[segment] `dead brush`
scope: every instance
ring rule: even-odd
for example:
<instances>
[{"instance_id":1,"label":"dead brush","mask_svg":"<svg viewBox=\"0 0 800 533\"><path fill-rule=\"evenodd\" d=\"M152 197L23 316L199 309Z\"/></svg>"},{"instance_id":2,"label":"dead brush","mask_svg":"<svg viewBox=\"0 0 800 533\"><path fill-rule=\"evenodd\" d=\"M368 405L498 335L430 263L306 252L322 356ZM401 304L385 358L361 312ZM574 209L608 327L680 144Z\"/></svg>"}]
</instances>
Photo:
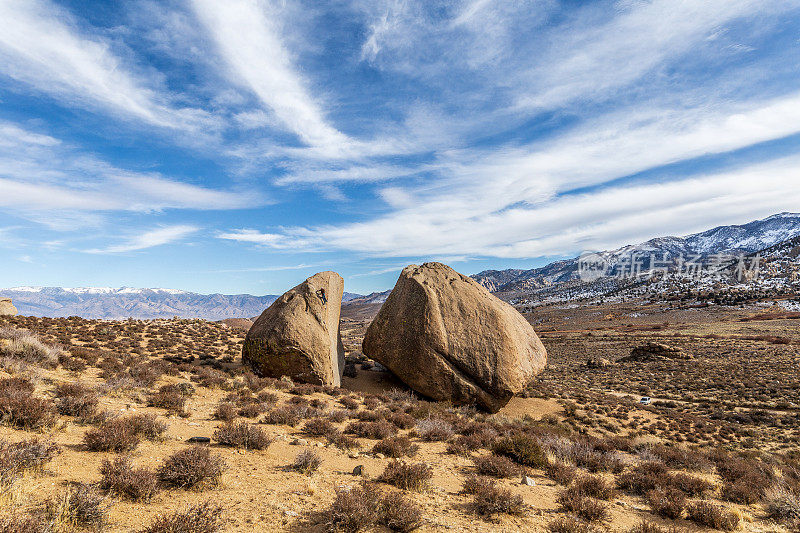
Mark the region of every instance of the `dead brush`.
<instances>
[{"instance_id":1,"label":"dead brush","mask_svg":"<svg viewBox=\"0 0 800 533\"><path fill-rule=\"evenodd\" d=\"M398 458L406 456L412 456L417 453L419 446L415 444L406 436L393 436L381 440L373 447L372 452L375 454L382 454L387 457L394 458Z\"/></svg>"},{"instance_id":2,"label":"dead brush","mask_svg":"<svg viewBox=\"0 0 800 533\"><path fill-rule=\"evenodd\" d=\"M207 502L188 507L187 510L158 515L150 524L140 531L140 533L215 533L222 530L224 523L223 510L220 506Z\"/></svg>"},{"instance_id":3,"label":"dead brush","mask_svg":"<svg viewBox=\"0 0 800 533\"><path fill-rule=\"evenodd\" d=\"M447 453L464 457L468 457L482 448L483 444L480 439L473 435L466 436L464 435L459 435L449 441L446 450Z\"/></svg>"},{"instance_id":4,"label":"dead brush","mask_svg":"<svg viewBox=\"0 0 800 533\"><path fill-rule=\"evenodd\" d=\"M437 418L426 418L428 419L419 420L416 425L416 431L422 440L429 442L438 441L445 441L454 435L454 431L452 425L447 421Z\"/></svg>"},{"instance_id":5,"label":"dead brush","mask_svg":"<svg viewBox=\"0 0 800 533\"><path fill-rule=\"evenodd\" d=\"M311 450L304 450L297 455L291 466L292 470L293 470L304 475L310 475L318 469L322 462L322 461L318 454Z\"/></svg>"},{"instance_id":6,"label":"dead brush","mask_svg":"<svg viewBox=\"0 0 800 533\"><path fill-rule=\"evenodd\" d=\"M100 468L101 479L99 488L134 501L149 501L158 490L158 477L155 472L144 468L134 468L129 457L119 456L112 461L104 460Z\"/></svg>"},{"instance_id":7,"label":"dead brush","mask_svg":"<svg viewBox=\"0 0 800 533\"><path fill-rule=\"evenodd\" d=\"M800 529L800 496L785 485L781 484L776 484L769 488L765 494L765 509L769 517L779 521L793 529Z\"/></svg>"},{"instance_id":8,"label":"dead brush","mask_svg":"<svg viewBox=\"0 0 800 533\"><path fill-rule=\"evenodd\" d=\"M433 471L431 467L425 463L409 463L399 460L392 460L386 467L382 474L378 478L378 480L392 485L403 490L410 490L419 491L424 489L433 475Z\"/></svg>"},{"instance_id":9,"label":"dead brush","mask_svg":"<svg viewBox=\"0 0 800 533\"><path fill-rule=\"evenodd\" d=\"M43 429L54 426L58 418L57 412L54 403L48 399L39 398L33 395L34 386L30 381L21 378L0 379L0 423L19 429L31 431Z\"/></svg>"},{"instance_id":10,"label":"dead brush","mask_svg":"<svg viewBox=\"0 0 800 533\"><path fill-rule=\"evenodd\" d=\"M49 345L42 342L38 336L26 330L16 330L12 328L4 328L1 338L5 338L9 341L0 347L0 357L6 357L49 368L55 368L59 362L59 357L62 351L61 347L54 345Z\"/></svg>"},{"instance_id":11,"label":"dead brush","mask_svg":"<svg viewBox=\"0 0 800 533\"><path fill-rule=\"evenodd\" d=\"M44 514L55 530L73 530L79 527L101 529L107 521L108 511L108 503L105 498L89 485L81 483L68 487L61 495L53 497L46 501L44 509Z\"/></svg>"},{"instance_id":12,"label":"dead brush","mask_svg":"<svg viewBox=\"0 0 800 533\"><path fill-rule=\"evenodd\" d=\"M496 455L488 455L472 459L475 464L478 474L498 478L506 478L518 475L523 471L519 466L507 457Z\"/></svg>"},{"instance_id":13,"label":"dead brush","mask_svg":"<svg viewBox=\"0 0 800 533\"><path fill-rule=\"evenodd\" d=\"M56 407L61 415L73 416L83 420L89 420L94 414L98 406L99 401L97 391L90 387L78 382L71 383L62 383L57 385L54 392L57 399Z\"/></svg>"},{"instance_id":14,"label":"dead brush","mask_svg":"<svg viewBox=\"0 0 800 533\"><path fill-rule=\"evenodd\" d=\"M265 450L274 440L264 431L260 428L243 421L241 422L228 422L217 428L212 437L223 445L249 450Z\"/></svg>"},{"instance_id":15,"label":"dead brush","mask_svg":"<svg viewBox=\"0 0 800 533\"><path fill-rule=\"evenodd\" d=\"M60 447L51 442L35 438L29 440L12 443L0 440L0 495L10 489L20 474L29 470L38 471L61 451Z\"/></svg>"},{"instance_id":16,"label":"dead brush","mask_svg":"<svg viewBox=\"0 0 800 533\"><path fill-rule=\"evenodd\" d=\"M0 533L49 533L53 530L40 518L35 516L28 515L10 514L12 515L0 518Z\"/></svg>"},{"instance_id":17,"label":"dead brush","mask_svg":"<svg viewBox=\"0 0 800 533\"><path fill-rule=\"evenodd\" d=\"M182 416L188 415L185 411L185 406L188 396L185 390L177 384L168 384L160 387L158 391L150 395L148 399L148 405L152 407L156 407L165 409L170 412Z\"/></svg>"},{"instance_id":18,"label":"dead brush","mask_svg":"<svg viewBox=\"0 0 800 533\"><path fill-rule=\"evenodd\" d=\"M344 434L338 430L326 436L328 442L337 448L344 450L350 450L359 448L360 444L356 438Z\"/></svg>"},{"instance_id":19,"label":"dead brush","mask_svg":"<svg viewBox=\"0 0 800 533\"><path fill-rule=\"evenodd\" d=\"M700 525L714 529L732 531L737 528L741 520L740 515L731 509L705 501L699 501L689 505L687 509L688 513L688 519Z\"/></svg>"},{"instance_id":20,"label":"dead brush","mask_svg":"<svg viewBox=\"0 0 800 533\"><path fill-rule=\"evenodd\" d=\"M663 518L675 520L683 517L687 504L686 496L683 492L675 488L671 487L664 489L658 489L649 491L646 495L646 499L654 513Z\"/></svg>"},{"instance_id":21,"label":"dead brush","mask_svg":"<svg viewBox=\"0 0 800 533\"><path fill-rule=\"evenodd\" d=\"M483 481L470 482L468 487L466 482L465 487L474 497L471 507L474 512L482 516L490 517L497 514L522 515L526 509L521 496L513 494L510 490L498 487L494 481L484 479Z\"/></svg>"},{"instance_id":22,"label":"dead brush","mask_svg":"<svg viewBox=\"0 0 800 533\"><path fill-rule=\"evenodd\" d=\"M545 469L546 475L560 485L567 486L576 478L578 471L575 467L566 464L557 460L549 462Z\"/></svg>"},{"instance_id":23,"label":"dead brush","mask_svg":"<svg viewBox=\"0 0 800 533\"><path fill-rule=\"evenodd\" d=\"M165 459L158 471L158 477L166 485L172 487L196 489L200 489L217 486L221 480L222 474L226 466L224 460L217 455L212 455L207 447L197 446L191 446L185 449L177 451Z\"/></svg>"},{"instance_id":24,"label":"dead brush","mask_svg":"<svg viewBox=\"0 0 800 533\"><path fill-rule=\"evenodd\" d=\"M589 523L572 515L565 515L554 520L548 523L547 528L550 533L591 533L595 530Z\"/></svg>"},{"instance_id":25,"label":"dead brush","mask_svg":"<svg viewBox=\"0 0 800 533\"><path fill-rule=\"evenodd\" d=\"M385 421L385 420L374 422L364 422L366 421L351 422L345 429L345 433L354 434L359 437L380 440L395 435L398 431L396 426Z\"/></svg>"},{"instance_id":26,"label":"dead brush","mask_svg":"<svg viewBox=\"0 0 800 533\"><path fill-rule=\"evenodd\" d=\"M515 432L507 436L497 439L492 446L492 450L495 454L508 457L521 465L537 468L544 468L547 464L547 459L543 448L539 440L533 436L523 432Z\"/></svg>"},{"instance_id":27,"label":"dead brush","mask_svg":"<svg viewBox=\"0 0 800 533\"><path fill-rule=\"evenodd\" d=\"M140 414L126 417L112 418L105 421L97 428L84 433L83 442L89 451L103 451L122 452L131 451L136 448L143 437L155 441L166 429L166 425L158 421L154 415Z\"/></svg>"},{"instance_id":28,"label":"dead brush","mask_svg":"<svg viewBox=\"0 0 800 533\"><path fill-rule=\"evenodd\" d=\"M352 487L336 487L336 496L331 506L320 515L326 531L356 533L380 524L386 526L391 530L406 533L414 530L422 525L422 511L415 503L405 496L385 493L379 488L368 482Z\"/></svg>"},{"instance_id":29,"label":"dead brush","mask_svg":"<svg viewBox=\"0 0 800 533\"><path fill-rule=\"evenodd\" d=\"M569 488L562 491L558 496L557 501L562 507L564 511L571 513L589 522L600 522L608 519L609 512L606 506L601 502L578 491Z\"/></svg>"},{"instance_id":30,"label":"dead brush","mask_svg":"<svg viewBox=\"0 0 800 533\"><path fill-rule=\"evenodd\" d=\"M307 421L302 428L302 432L310 436L323 437L331 434L336 431L336 428L330 420L323 418L314 418Z\"/></svg>"},{"instance_id":31,"label":"dead brush","mask_svg":"<svg viewBox=\"0 0 800 533\"><path fill-rule=\"evenodd\" d=\"M609 481L599 476L587 474L579 477L575 480L573 486L566 490L575 491L584 495L601 500L611 500L614 496L614 487Z\"/></svg>"},{"instance_id":32,"label":"dead brush","mask_svg":"<svg viewBox=\"0 0 800 533\"><path fill-rule=\"evenodd\" d=\"M212 415L214 419L228 422L235 419L237 415L237 411L236 407L233 403L227 402L222 402L217 405L215 410Z\"/></svg>"}]
</instances>

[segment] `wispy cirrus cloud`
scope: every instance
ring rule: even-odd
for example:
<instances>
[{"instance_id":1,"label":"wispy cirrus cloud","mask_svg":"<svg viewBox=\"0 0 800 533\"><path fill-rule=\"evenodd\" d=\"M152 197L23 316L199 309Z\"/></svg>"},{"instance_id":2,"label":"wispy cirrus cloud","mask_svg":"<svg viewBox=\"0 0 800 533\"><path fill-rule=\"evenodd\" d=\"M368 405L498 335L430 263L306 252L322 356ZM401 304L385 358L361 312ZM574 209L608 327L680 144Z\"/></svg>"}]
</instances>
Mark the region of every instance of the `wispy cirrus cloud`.
<instances>
[{"instance_id":1,"label":"wispy cirrus cloud","mask_svg":"<svg viewBox=\"0 0 800 533\"><path fill-rule=\"evenodd\" d=\"M150 230L128 238L122 243L113 245L100 249L94 249L86 250L87 253L98 254L115 254L139 251L180 241L197 232L200 228L190 225L171 225Z\"/></svg>"}]
</instances>

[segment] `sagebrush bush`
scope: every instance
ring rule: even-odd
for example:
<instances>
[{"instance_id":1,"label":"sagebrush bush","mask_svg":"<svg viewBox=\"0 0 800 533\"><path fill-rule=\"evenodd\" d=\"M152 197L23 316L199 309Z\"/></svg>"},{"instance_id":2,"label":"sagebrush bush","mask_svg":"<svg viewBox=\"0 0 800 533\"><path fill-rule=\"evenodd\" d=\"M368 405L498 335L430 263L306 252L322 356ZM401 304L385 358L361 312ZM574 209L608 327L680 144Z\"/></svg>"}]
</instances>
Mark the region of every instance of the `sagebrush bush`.
<instances>
[{"instance_id":1,"label":"sagebrush bush","mask_svg":"<svg viewBox=\"0 0 800 533\"><path fill-rule=\"evenodd\" d=\"M291 466L292 470L305 475L310 475L318 469L322 462L322 461L318 454L311 450L304 450L297 455Z\"/></svg>"},{"instance_id":2,"label":"sagebrush bush","mask_svg":"<svg viewBox=\"0 0 800 533\"><path fill-rule=\"evenodd\" d=\"M23 378L0 379L0 423L6 424L19 429L28 430L37 430L52 427L56 423L58 416L54 403L50 400L37 397L33 395L34 386L31 382Z\"/></svg>"},{"instance_id":3,"label":"sagebrush bush","mask_svg":"<svg viewBox=\"0 0 800 533\"><path fill-rule=\"evenodd\" d=\"M738 526L741 519L738 513L728 508L705 501L699 501L689 505L687 509L688 513L688 518L696 523L710 528L731 531L735 530Z\"/></svg>"},{"instance_id":4,"label":"sagebrush bush","mask_svg":"<svg viewBox=\"0 0 800 533\"><path fill-rule=\"evenodd\" d=\"M480 438L473 435L459 435L449 441L446 449L447 453L461 456L468 457L483 447L483 443Z\"/></svg>"},{"instance_id":5,"label":"sagebrush bush","mask_svg":"<svg viewBox=\"0 0 800 533\"><path fill-rule=\"evenodd\" d=\"M28 440L12 443L0 440L0 493L12 485L19 475L27 470L38 470L61 451L60 447L51 442L37 438L33 438Z\"/></svg>"},{"instance_id":6,"label":"sagebrush bush","mask_svg":"<svg viewBox=\"0 0 800 533\"><path fill-rule=\"evenodd\" d=\"M76 527L89 527L100 528L107 522L108 508L108 503L102 495L89 485L81 483L68 487L61 495L50 498L45 504L45 515L50 522L55 525L55 530L69 530Z\"/></svg>"},{"instance_id":7,"label":"sagebrush bush","mask_svg":"<svg viewBox=\"0 0 800 533\"><path fill-rule=\"evenodd\" d=\"M187 507L187 510L160 515L141 531L141 533L215 533L221 530L224 524L223 510L220 506L207 502Z\"/></svg>"},{"instance_id":8,"label":"sagebrush bush","mask_svg":"<svg viewBox=\"0 0 800 533\"><path fill-rule=\"evenodd\" d=\"M659 516L674 520L682 518L686 508L687 502L685 494L678 489L671 487L664 489L657 489L649 491L646 495L646 499L653 512Z\"/></svg>"},{"instance_id":9,"label":"sagebrush bush","mask_svg":"<svg viewBox=\"0 0 800 533\"><path fill-rule=\"evenodd\" d=\"M237 414L236 406L232 403L228 402L222 402L217 405L215 410L212 415L213 418L218 420L227 421L225 422L231 421L236 418Z\"/></svg>"},{"instance_id":10,"label":"sagebrush bush","mask_svg":"<svg viewBox=\"0 0 800 533\"><path fill-rule=\"evenodd\" d=\"M264 450L273 442L273 438L260 428L243 421L241 422L228 422L217 428L212 437L223 445L250 450Z\"/></svg>"},{"instance_id":11,"label":"sagebrush bush","mask_svg":"<svg viewBox=\"0 0 800 533\"><path fill-rule=\"evenodd\" d=\"M663 528L654 523L650 521L644 520L628 530L627 533L674 533L674 529L670 530L670 529Z\"/></svg>"},{"instance_id":12,"label":"sagebrush bush","mask_svg":"<svg viewBox=\"0 0 800 533\"><path fill-rule=\"evenodd\" d=\"M495 482L492 481L475 483L470 485L470 490L474 497L472 504L472 509L478 514L484 516L491 516L501 513L515 515L519 515L524 512L525 506L521 496L513 494L510 490L498 487Z\"/></svg>"},{"instance_id":13,"label":"sagebrush bush","mask_svg":"<svg viewBox=\"0 0 800 533\"><path fill-rule=\"evenodd\" d=\"M355 434L360 437L378 440L383 439L395 435L398 431L397 427L383 420L375 422L364 422L366 421L351 422L345 429L345 433Z\"/></svg>"},{"instance_id":14,"label":"sagebrush bush","mask_svg":"<svg viewBox=\"0 0 800 533\"><path fill-rule=\"evenodd\" d=\"M407 497L402 495L386 495L382 497L381 506L381 514L380 523L386 526L393 531L404 533L410 532L418 528L422 525L422 509Z\"/></svg>"},{"instance_id":15,"label":"sagebrush bush","mask_svg":"<svg viewBox=\"0 0 800 533\"><path fill-rule=\"evenodd\" d=\"M515 476L521 473L520 467L513 461L505 456L495 455L489 455L480 457L473 460L479 474L498 478L506 478Z\"/></svg>"},{"instance_id":16,"label":"sagebrush bush","mask_svg":"<svg viewBox=\"0 0 800 533\"><path fill-rule=\"evenodd\" d=\"M336 428L330 420L323 418L313 418L305 422L302 429L303 432L308 435L321 437L329 435L336 431Z\"/></svg>"},{"instance_id":17,"label":"sagebrush bush","mask_svg":"<svg viewBox=\"0 0 800 533\"><path fill-rule=\"evenodd\" d=\"M589 523L572 515L564 515L548 523L547 528L550 533L592 533L594 530Z\"/></svg>"},{"instance_id":18,"label":"sagebrush bush","mask_svg":"<svg viewBox=\"0 0 800 533\"><path fill-rule=\"evenodd\" d=\"M204 488L218 486L226 465L221 457L211 454L207 447L199 446L191 446L185 449L177 451L165 459L158 471L159 479L168 486L183 488Z\"/></svg>"},{"instance_id":19,"label":"sagebrush bush","mask_svg":"<svg viewBox=\"0 0 800 533\"><path fill-rule=\"evenodd\" d=\"M332 504L324 513L325 524L327 531L340 531L350 533L355 533L361 531L378 523L380 519L380 491L369 484L365 483L351 488L341 487L335 487L336 496Z\"/></svg>"},{"instance_id":20,"label":"sagebrush bush","mask_svg":"<svg viewBox=\"0 0 800 533\"><path fill-rule=\"evenodd\" d=\"M49 533L53 530L40 518L34 516L14 514L0 518L0 533Z\"/></svg>"},{"instance_id":21,"label":"sagebrush bush","mask_svg":"<svg viewBox=\"0 0 800 533\"><path fill-rule=\"evenodd\" d=\"M119 456L112 461L104 460L100 468L101 479L100 484L101 488L116 495L135 501L149 501L158 489L158 477L155 472L145 468L134 468L129 457Z\"/></svg>"},{"instance_id":22,"label":"sagebrush bush","mask_svg":"<svg viewBox=\"0 0 800 533\"><path fill-rule=\"evenodd\" d=\"M452 425L447 421L437 418L428 418L423 420L419 420L416 425L416 431L422 440L427 441L445 441L454 435L454 431Z\"/></svg>"},{"instance_id":23,"label":"sagebrush bush","mask_svg":"<svg viewBox=\"0 0 800 533\"><path fill-rule=\"evenodd\" d=\"M386 467L382 474L379 476L378 480L395 486L404 490L412 490L419 491L426 487L428 482L433 477L433 472L431 467L425 463L409 463L399 460L392 460Z\"/></svg>"},{"instance_id":24,"label":"sagebrush bush","mask_svg":"<svg viewBox=\"0 0 800 533\"><path fill-rule=\"evenodd\" d=\"M663 488L669 476L669 471L664 464L656 462L647 462L639 465L618 477L617 481L620 488L637 495L643 495L652 490Z\"/></svg>"},{"instance_id":25,"label":"sagebrush bush","mask_svg":"<svg viewBox=\"0 0 800 533\"><path fill-rule=\"evenodd\" d=\"M610 500L614 495L614 489L611 483L605 479L599 476L586 474L581 476L576 479L572 487L566 490L575 491L587 496L601 500Z\"/></svg>"},{"instance_id":26,"label":"sagebrush bush","mask_svg":"<svg viewBox=\"0 0 800 533\"><path fill-rule=\"evenodd\" d=\"M765 494L765 508L769 517L778 520L782 522L791 528L800 529L800 496L785 485L774 485L767 490Z\"/></svg>"},{"instance_id":27,"label":"sagebrush bush","mask_svg":"<svg viewBox=\"0 0 800 533\"><path fill-rule=\"evenodd\" d=\"M548 462L543 449L538 439L526 433L521 432L517 432L508 436L497 439L492 446L492 450L495 454L509 457L509 458L522 465L537 468L544 468Z\"/></svg>"},{"instance_id":28,"label":"sagebrush bush","mask_svg":"<svg viewBox=\"0 0 800 533\"><path fill-rule=\"evenodd\" d=\"M118 452L131 451L137 447L141 439L139 434L129 418L112 418L102 423L100 427L87 431L84 435L83 440L84 444L89 451L97 451L101 452L105 451Z\"/></svg>"},{"instance_id":29,"label":"sagebrush bush","mask_svg":"<svg viewBox=\"0 0 800 533\"><path fill-rule=\"evenodd\" d=\"M394 436L383 439L374 445L372 453L379 453L391 458L398 458L406 456L414 456L420 447L412 442L407 436Z\"/></svg>"},{"instance_id":30,"label":"sagebrush bush","mask_svg":"<svg viewBox=\"0 0 800 533\"><path fill-rule=\"evenodd\" d=\"M307 409L300 406L295 406L286 405L274 408L267 412L262 422L266 424L296 426L306 417Z\"/></svg>"},{"instance_id":31,"label":"sagebrush bush","mask_svg":"<svg viewBox=\"0 0 800 533\"><path fill-rule=\"evenodd\" d=\"M179 384L168 384L160 387L158 391L150 395L148 399L148 405L154 407L162 408L179 415L185 415L185 404L189 395L187 389Z\"/></svg>"},{"instance_id":32,"label":"sagebrush bush","mask_svg":"<svg viewBox=\"0 0 800 533\"><path fill-rule=\"evenodd\" d=\"M545 468L545 471L548 477L549 477L557 483L564 486L568 485L576 478L578 471L575 467L566 464L559 461L554 461L549 463Z\"/></svg>"},{"instance_id":33,"label":"sagebrush bush","mask_svg":"<svg viewBox=\"0 0 800 533\"><path fill-rule=\"evenodd\" d=\"M344 434L338 430L326 436L328 442L339 449L348 450L359 448L360 444L356 438Z\"/></svg>"},{"instance_id":34,"label":"sagebrush bush","mask_svg":"<svg viewBox=\"0 0 800 533\"><path fill-rule=\"evenodd\" d=\"M77 382L71 383L62 383L57 385L55 389L55 395L57 399L57 408L60 414L64 415L77 417L84 420L90 419L95 412L97 408L99 401L97 392L92 388Z\"/></svg>"},{"instance_id":35,"label":"sagebrush bush","mask_svg":"<svg viewBox=\"0 0 800 533\"><path fill-rule=\"evenodd\" d=\"M607 520L609 513L608 508L601 502L594 498L585 495L577 491L568 488L562 491L558 496L557 501L562 507L567 512L573 513L580 518L590 522L598 522Z\"/></svg>"},{"instance_id":36,"label":"sagebrush bush","mask_svg":"<svg viewBox=\"0 0 800 533\"><path fill-rule=\"evenodd\" d=\"M59 346L45 344L35 335L25 330L16 330L5 328L3 335L9 342L0 347L0 355L30 363L52 368L58 365L60 355L62 351Z\"/></svg>"}]
</instances>

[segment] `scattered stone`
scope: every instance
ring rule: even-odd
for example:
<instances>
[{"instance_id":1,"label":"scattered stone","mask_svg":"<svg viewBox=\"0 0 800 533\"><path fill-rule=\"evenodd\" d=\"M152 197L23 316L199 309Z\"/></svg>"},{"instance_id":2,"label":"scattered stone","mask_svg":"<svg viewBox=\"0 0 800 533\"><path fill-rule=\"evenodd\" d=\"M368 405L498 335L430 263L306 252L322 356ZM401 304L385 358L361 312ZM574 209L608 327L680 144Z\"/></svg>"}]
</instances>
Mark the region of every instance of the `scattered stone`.
<instances>
[{"instance_id":1,"label":"scattered stone","mask_svg":"<svg viewBox=\"0 0 800 533\"><path fill-rule=\"evenodd\" d=\"M385 455L381 453L376 453L375 456L375 458L380 459L385 459Z\"/></svg>"},{"instance_id":2,"label":"scattered stone","mask_svg":"<svg viewBox=\"0 0 800 533\"><path fill-rule=\"evenodd\" d=\"M418 393L437 401L448 401L456 405L476 404L492 412L497 411L544 369L547 359L546 350L528 321L512 306L500 300L471 278L461 275L446 265L436 262L408 266L402 272L393 290L366 332L362 347L363 353L383 365Z\"/></svg>"},{"instance_id":3,"label":"scattered stone","mask_svg":"<svg viewBox=\"0 0 800 533\"><path fill-rule=\"evenodd\" d=\"M608 359L604 358L592 357L587 361L586 366L589 369L604 369L609 367L613 365L614 363Z\"/></svg>"},{"instance_id":4,"label":"scattered stone","mask_svg":"<svg viewBox=\"0 0 800 533\"><path fill-rule=\"evenodd\" d=\"M536 484L534 479L526 475L523 475L521 480L521 484L523 485L530 486L535 486Z\"/></svg>"},{"instance_id":5,"label":"scattered stone","mask_svg":"<svg viewBox=\"0 0 800 533\"><path fill-rule=\"evenodd\" d=\"M187 439L187 442L192 443L210 443L211 441L212 440L208 437L194 436Z\"/></svg>"},{"instance_id":6,"label":"scattered stone","mask_svg":"<svg viewBox=\"0 0 800 533\"><path fill-rule=\"evenodd\" d=\"M285 293L263 312L247 333L242 352L242 361L260 376L278 377L287 376L297 381L330 386L340 386L344 365L344 348L341 340L339 322L343 289L343 279L335 272L327 271L316 274Z\"/></svg>"},{"instance_id":7,"label":"scattered stone","mask_svg":"<svg viewBox=\"0 0 800 533\"><path fill-rule=\"evenodd\" d=\"M353 470L352 475L357 476L365 476L365 469L363 465L357 465Z\"/></svg>"},{"instance_id":8,"label":"scattered stone","mask_svg":"<svg viewBox=\"0 0 800 533\"><path fill-rule=\"evenodd\" d=\"M297 445L304 446L308 445L308 441L304 439L298 438L296 438L290 442L291 445Z\"/></svg>"}]
</instances>

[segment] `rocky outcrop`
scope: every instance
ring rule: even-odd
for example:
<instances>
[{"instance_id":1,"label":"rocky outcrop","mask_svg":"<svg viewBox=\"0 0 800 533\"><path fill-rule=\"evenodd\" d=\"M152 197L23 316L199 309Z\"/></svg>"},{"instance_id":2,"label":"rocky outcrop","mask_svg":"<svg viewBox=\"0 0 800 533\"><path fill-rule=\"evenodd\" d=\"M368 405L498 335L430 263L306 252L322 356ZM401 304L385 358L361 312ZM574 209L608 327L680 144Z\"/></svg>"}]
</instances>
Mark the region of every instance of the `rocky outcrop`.
<instances>
[{"instance_id":1,"label":"rocky outcrop","mask_svg":"<svg viewBox=\"0 0 800 533\"><path fill-rule=\"evenodd\" d=\"M612 363L609 359L605 358L597 357L593 357L588 359L586 364L586 368L591 369L603 369L611 367L615 363Z\"/></svg>"},{"instance_id":2,"label":"rocky outcrop","mask_svg":"<svg viewBox=\"0 0 800 533\"><path fill-rule=\"evenodd\" d=\"M11 298L6 298L0 297L0 316L13 316L17 315L17 308L13 304Z\"/></svg>"},{"instance_id":3,"label":"rocky outcrop","mask_svg":"<svg viewBox=\"0 0 800 533\"><path fill-rule=\"evenodd\" d=\"M685 352L680 348L660 343L652 342L647 343L633 348L630 355L618 360L618 362L644 362L674 359L681 359L685 360L692 359L692 355Z\"/></svg>"},{"instance_id":4,"label":"rocky outcrop","mask_svg":"<svg viewBox=\"0 0 800 533\"><path fill-rule=\"evenodd\" d=\"M335 272L327 271L316 274L279 297L255 322L247 333L242 352L243 362L251 367L255 373L261 376L280 377L286 375L298 381L316 384L339 386L344 368L344 352L339 329L339 321L343 290L343 279Z\"/></svg>"},{"instance_id":5,"label":"rocky outcrop","mask_svg":"<svg viewBox=\"0 0 800 533\"><path fill-rule=\"evenodd\" d=\"M476 404L492 412L496 412L527 385L545 366L547 358L546 351L531 325L510 305L496 298L477 282L440 263L426 263L421 266L411 265L403 270L394 288L368 329L363 342L363 353L383 365L414 390L431 399L459 404Z\"/></svg>"}]
</instances>

